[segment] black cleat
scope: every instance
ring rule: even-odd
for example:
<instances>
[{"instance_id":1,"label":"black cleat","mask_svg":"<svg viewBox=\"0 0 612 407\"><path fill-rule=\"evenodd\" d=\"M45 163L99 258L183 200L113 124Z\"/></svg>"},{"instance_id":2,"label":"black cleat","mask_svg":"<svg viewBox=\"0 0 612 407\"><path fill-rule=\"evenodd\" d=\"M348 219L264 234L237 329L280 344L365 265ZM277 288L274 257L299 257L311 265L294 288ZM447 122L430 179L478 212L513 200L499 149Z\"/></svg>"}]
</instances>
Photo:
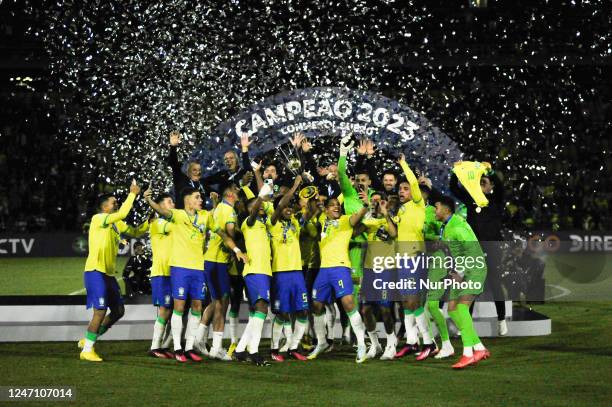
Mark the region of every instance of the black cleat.
<instances>
[{"instance_id":1,"label":"black cleat","mask_svg":"<svg viewBox=\"0 0 612 407\"><path fill-rule=\"evenodd\" d=\"M240 352L236 351L234 351L232 355L232 356L235 361L244 362L248 362L249 360L249 356L247 352L245 351Z\"/></svg>"},{"instance_id":2,"label":"black cleat","mask_svg":"<svg viewBox=\"0 0 612 407\"><path fill-rule=\"evenodd\" d=\"M263 367L264 366L270 366L270 363L263 358L259 353L254 353L249 355L252 362L254 364L257 366Z\"/></svg>"}]
</instances>

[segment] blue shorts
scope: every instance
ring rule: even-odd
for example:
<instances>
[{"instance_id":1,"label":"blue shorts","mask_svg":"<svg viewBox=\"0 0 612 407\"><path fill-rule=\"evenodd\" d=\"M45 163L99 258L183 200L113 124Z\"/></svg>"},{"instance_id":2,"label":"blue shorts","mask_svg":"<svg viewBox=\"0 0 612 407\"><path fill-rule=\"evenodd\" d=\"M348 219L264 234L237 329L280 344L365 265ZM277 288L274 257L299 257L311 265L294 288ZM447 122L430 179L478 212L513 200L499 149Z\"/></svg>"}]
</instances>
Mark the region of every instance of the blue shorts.
<instances>
[{"instance_id":1,"label":"blue shorts","mask_svg":"<svg viewBox=\"0 0 612 407\"><path fill-rule=\"evenodd\" d=\"M278 313L291 313L306 310L308 309L308 298L305 280L302 271L285 271L283 272L277 272L273 274L272 290L273 308L273 312Z\"/></svg>"},{"instance_id":2,"label":"blue shorts","mask_svg":"<svg viewBox=\"0 0 612 407\"><path fill-rule=\"evenodd\" d=\"M188 296L192 300L198 300L202 301L206 295L206 285L204 279L204 273L200 270L199 270L170 266L171 278L172 298L179 300L186 300Z\"/></svg>"},{"instance_id":3,"label":"blue shorts","mask_svg":"<svg viewBox=\"0 0 612 407\"><path fill-rule=\"evenodd\" d=\"M418 262L414 262L410 259L416 259L420 256L414 256L407 261L405 265L402 260L402 266L397 269L397 282L404 282L405 279L412 282L405 288L399 290L400 294L402 297L414 295L418 295L424 288L423 283L427 281L427 270L421 258Z\"/></svg>"},{"instance_id":4,"label":"blue shorts","mask_svg":"<svg viewBox=\"0 0 612 407\"><path fill-rule=\"evenodd\" d=\"M172 308L172 290L171 277L167 276L155 276L151 278L152 297L153 305L158 306L162 306L168 308Z\"/></svg>"},{"instance_id":5,"label":"blue shorts","mask_svg":"<svg viewBox=\"0 0 612 407\"><path fill-rule=\"evenodd\" d=\"M353 295L353 285L350 267L340 267L320 268L317 276L313 284L312 299L319 302L329 304L335 299L339 299L347 295Z\"/></svg>"},{"instance_id":6,"label":"blue shorts","mask_svg":"<svg viewBox=\"0 0 612 407\"><path fill-rule=\"evenodd\" d=\"M208 261L205 261L204 266L204 270L205 280L212 300L218 300L230 296L230 276L228 272L228 264Z\"/></svg>"},{"instance_id":7,"label":"blue shorts","mask_svg":"<svg viewBox=\"0 0 612 407\"><path fill-rule=\"evenodd\" d=\"M87 295L87 299L86 308L103 309L111 308L117 305L123 304L123 300L118 282L114 276L109 276L99 271L93 270L95 271L86 271L84 274L84 284Z\"/></svg>"},{"instance_id":8,"label":"blue shorts","mask_svg":"<svg viewBox=\"0 0 612 407\"><path fill-rule=\"evenodd\" d=\"M244 277L245 283L247 290L247 296L249 300L250 305L253 307L258 300L265 300L269 305L270 301L270 289L271 277L267 275L261 274L249 274Z\"/></svg>"}]
</instances>

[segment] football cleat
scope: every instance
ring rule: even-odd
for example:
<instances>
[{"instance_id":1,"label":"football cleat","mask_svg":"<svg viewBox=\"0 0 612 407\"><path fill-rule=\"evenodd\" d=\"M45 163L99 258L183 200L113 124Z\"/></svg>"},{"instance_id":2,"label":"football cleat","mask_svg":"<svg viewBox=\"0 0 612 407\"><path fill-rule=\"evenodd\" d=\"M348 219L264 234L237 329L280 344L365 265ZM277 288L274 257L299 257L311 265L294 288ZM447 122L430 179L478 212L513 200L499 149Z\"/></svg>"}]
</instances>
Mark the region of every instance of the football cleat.
<instances>
[{"instance_id":1,"label":"football cleat","mask_svg":"<svg viewBox=\"0 0 612 407\"><path fill-rule=\"evenodd\" d=\"M327 343L328 347L326 348L325 353L329 353L333 351L334 347L334 341L331 339L327 339Z\"/></svg>"},{"instance_id":2,"label":"football cleat","mask_svg":"<svg viewBox=\"0 0 612 407\"><path fill-rule=\"evenodd\" d=\"M231 343L228 349L227 353L229 357L231 357L237 346L237 343Z\"/></svg>"},{"instance_id":3,"label":"football cleat","mask_svg":"<svg viewBox=\"0 0 612 407\"><path fill-rule=\"evenodd\" d=\"M233 359L227 355L227 351L223 348L221 348L217 350L211 349L209 353L209 357L213 359L224 361L230 361Z\"/></svg>"},{"instance_id":4,"label":"football cleat","mask_svg":"<svg viewBox=\"0 0 612 407\"><path fill-rule=\"evenodd\" d=\"M187 359L183 351L184 350L175 350L174 355L175 361L176 359L179 363L183 363L187 362Z\"/></svg>"},{"instance_id":5,"label":"football cleat","mask_svg":"<svg viewBox=\"0 0 612 407\"><path fill-rule=\"evenodd\" d=\"M79 340L77 345L79 349L83 349L85 344L85 338L83 338Z\"/></svg>"},{"instance_id":6,"label":"football cleat","mask_svg":"<svg viewBox=\"0 0 612 407\"><path fill-rule=\"evenodd\" d=\"M419 350L416 344L413 345L409 344L405 344L394 356L394 358L398 359L406 356L410 354L415 353Z\"/></svg>"},{"instance_id":7,"label":"football cleat","mask_svg":"<svg viewBox=\"0 0 612 407\"><path fill-rule=\"evenodd\" d=\"M474 357L470 357L463 355L462 355L461 359L451 367L454 369L462 369L468 366L473 365L477 363Z\"/></svg>"},{"instance_id":8,"label":"football cleat","mask_svg":"<svg viewBox=\"0 0 612 407\"><path fill-rule=\"evenodd\" d=\"M357 349L356 363L362 363L366 361L367 359L367 349L365 345L361 345L363 346L358 346Z\"/></svg>"},{"instance_id":9,"label":"football cleat","mask_svg":"<svg viewBox=\"0 0 612 407\"><path fill-rule=\"evenodd\" d=\"M507 322L504 318L504 320L498 321L498 332L499 336L506 336L508 333L508 329Z\"/></svg>"},{"instance_id":10,"label":"football cleat","mask_svg":"<svg viewBox=\"0 0 612 407\"><path fill-rule=\"evenodd\" d=\"M162 359L168 359L168 355L167 354L164 350L160 349L153 349L148 352L148 354L149 356Z\"/></svg>"},{"instance_id":11,"label":"football cleat","mask_svg":"<svg viewBox=\"0 0 612 407\"><path fill-rule=\"evenodd\" d=\"M314 346L312 342L312 338L308 335L304 335L300 343L303 349L307 351L313 350Z\"/></svg>"},{"instance_id":12,"label":"football cleat","mask_svg":"<svg viewBox=\"0 0 612 407\"><path fill-rule=\"evenodd\" d=\"M443 346L434 357L436 359L444 359L449 357L454 356L454 349L451 344L447 346Z\"/></svg>"},{"instance_id":13,"label":"football cleat","mask_svg":"<svg viewBox=\"0 0 612 407\"><path fill-rule=\"evenodd\" d=\"M285 360L284 356L277 350L273 349L272 351L271 349L270 355L271 359L277 362L284 362Z\"/></svg>"},{"instance_id":14,"label":"football cleat","mask_svg":"<svg viewBox=\"0 0 612 407\"><path fill-rule=\"evenodd\" d=\"M296 350L290 350L288 354L291 359L302 361L306 361L307 359L307 357L303 355Z\"/></svg>"},{"instance_id":15,"label":"football cleat","mask_svg":"<svg viewBox=\"0 0 612 407\"><path fill-rule=\"evenodd\" d=\"M169 349L161 349L161 351L162 351L166 354L168 359L174 359L174 352Z\"/></svg>"},{"instance_id":16,"label":"football cleat","mask_svg":"<svg viewBox=\"0 0 612 407\"><path fill-rule=\"evenodd\" d=\"M260 367L266 366L270 366L270 363L263 358L257 351L256 353L250 354L249 357L253 364Z\"/></svg>"},{"instance_id":17,"label":"football cleat","mask_svg":"<svg viewBox=\"0 0 612 407\"><path fill-rule=\"evenodd\" d=\"M392 344L388 345L387 345L383 354L380 358L380 360L393 360L396 354L396 346Z\"/></svg>"},{"instance_id":18,"label":"football cleat","mask_svg":"<svg viewBox=\"0 0 612 407\"><path fill-rule=\"evenodd\" d=\"M371 344L367 352L366 357L368 359L375 359L379 353L380 354L382 351L382 346L381 348L380 344L376 345Z\"/></svg>"},{"instance_id":19,"label":"football cleat","mask_svg":"<svg viewBox=\"0 0 612 407\"><path fill-rule=\"evenodd\" d=\"M193 350L189 350L185 352L185 356L189 359L195 362L202 362L203 360L203 358L194 351Z\"/></svg>"},{"instance_id":20,"label":"football cleat","mask_svg":"<svg viewBox=\"0 0 612 407\"><path fill-rule=\"evenodd\" d=\"M474 350L473 352L476 363L482 360L487 359L491 356L490 352L486 349L484 350Z\"/></svg>"},{"instance_id":21,"label":"football cleat","mask_svg":"<svg viewBox=\"0 0 612 407\"><path fill-rule=\"evenodd\" d=\"M204 342L196 342L198 343L194 344L194 347L202 356L207 357L209 356L209 352L206 346L206 343Z\"/></svg>"},{"instance_id":22,"label":"football cleat","mask_svg":"<svg viewBox=\"0 0 612 407\"><path fill-rule=\"evenodd\" d=\"M430 356L434 356L437 352L437 348L435 344L428 344L422 346L421 350L415 359L418 361L421 361L426 359Z\"/></svg>"},{"instance_id":23,"label":"football cleat","mask_svg":"<svg viewBox=\"0 0 612 407\"><path fill-rule=\"evenodd\" d=\"M316 359L320 354L325 352L329 347L329 344L326 342L321 343L323 344L318 344L315 348L307 357L308 360Z\"/></svg>"},{"instance_id":24,"label":"football cleat","mask_svg":"<svg viewBox=\"0 0 612 407\"><path fill-rule=\"evenodd\" d=\"M80 354L80 360L88 361L93 362L102 362L103 360L93 349L92 350L87 352L83 351Z\"/></svg>"},{"instance_id":25,"label":"football cleat","mask_svg":"<svg viewBox=\"0 0 612 407\"><path fill-rule=\"evenodd\" d=\"M234 351L232 355L232 356L235 361L242 362L248 362L249 360L249 356L247 352L245 351L240 352L236 351Z\"/></svg>"}]
</instances>

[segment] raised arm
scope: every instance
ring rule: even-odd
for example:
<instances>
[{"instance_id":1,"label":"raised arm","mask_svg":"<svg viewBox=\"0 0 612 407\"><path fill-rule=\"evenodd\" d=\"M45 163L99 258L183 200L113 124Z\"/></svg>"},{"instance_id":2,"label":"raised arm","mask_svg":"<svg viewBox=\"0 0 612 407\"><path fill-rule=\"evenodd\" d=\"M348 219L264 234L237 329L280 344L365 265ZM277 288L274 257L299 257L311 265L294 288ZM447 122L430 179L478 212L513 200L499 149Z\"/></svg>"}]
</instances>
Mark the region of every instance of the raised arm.
<instances>
[{"instance_id":1,"label":"raised arm","mask_svg":"<svg viewBox=\"0 0 612 407\"><path fill-rule=\"evenodd\" d=\"M156 212L161 216L168 219L172 217L172 212L161 207L160 205L153 201L152 196L152 191L148 188L143 194L146 201L149 206Z\"/></svg>"},{"instance_id":2,"label":"raised arm","mask_svg":"<svg viewBox=\"0 0 612 407\"><path fill-rule=\"evenodd\" d=\"M410 186L411 193L412 199L416 204L422 200L422 196L417 178L406 162L404 154L402 153L398 162L402 169Z\"/></svg>"},{"instance_id":3,"label":"raised arm","mask_svg":"<svg viewBox=\"0 0 612 407\"><path fill-rule=\"evenodd\" d=\"M137 185L135 179L130 186L130 192L118 211L107 215L104 221L105 225L111 224L117 222L126 218L132 208L134 201L136 197L140 191L140 187Z\"/></svg>"},{"instance_id":4,"label":"raised arm","mask_svg":"<svg viewBox=\"0 0 612 407\"><path fill-rule=\"evenodd\" d=\"M368 192L360 192L359 195L364 205L361 209L350 216L349 221L351 225L353 227L359 223L363 218L368 211L369 209L369 197L367 193Z\"/></svg>"},{"instance_id":5,"label":"raised arm","mask_svg":"<svg viewBox=\"0 0 612 407\"><path fill-rule=\"evenodd\" d=\"M385 218L387 222L387 227L389 235L392 238L396 238L398 233L397 232L397 227L393 221L388 211L388 202L383 200L379 203L379 207L381 212Z\"/></svg>"},{"instance_id":6,"label":"raised arm","mask_svg":"<svg viewBox=\"0 0 612 407\"><path fill-rule=\"evenodd\" d=\"M139 225L140 226L134 227L129 225L125 225L127 226L124 232L121 232L127 234L130 236L135 238L140 237L144 235L148 232L149 226L149 221L148 219Z\"/></svg>"},{"instance_id":7,"label":"raised arm","mask_svg":"<svg viewBox=\"0 0 612 407\"><path fill-rule=\"evenodd\" d=\"M297 175L295 179L293 185L290 190L285 193L281 199L277 207L274 211L271 217L270 222L274 225L280 217L283 210L289 203L297 190L302 180L301 175Z\"/></svg>"},{"instance_id":8,"label":"raised arm","mask_svg":"<svg viewBox=\"0 0 612 407\"><path fill-rule=\"evenodd\" d=\"M181 167L180 163L178 159L178 154L177 152L178 146L181 142L181 134L177 131L172 131L169 136L170 144L170 149L168 157L168 163L172 170L174 178L181 173Z\"/></svg>"}]
</instances>

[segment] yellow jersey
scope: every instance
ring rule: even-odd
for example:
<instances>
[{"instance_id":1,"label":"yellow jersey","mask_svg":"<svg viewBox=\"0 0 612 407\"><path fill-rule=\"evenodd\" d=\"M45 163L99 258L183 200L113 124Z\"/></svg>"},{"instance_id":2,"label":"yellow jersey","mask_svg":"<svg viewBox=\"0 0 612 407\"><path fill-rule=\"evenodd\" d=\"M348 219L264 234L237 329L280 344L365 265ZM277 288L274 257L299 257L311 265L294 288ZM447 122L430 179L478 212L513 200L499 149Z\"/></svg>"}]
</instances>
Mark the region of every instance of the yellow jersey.
<instances>
[{"instance_id":1,"label":"yellow jersey","mask_svg":"<svg viewBox=\"0 0 612 407\"><path fill-rule=\"evenodd\" d=\"M318 228L318 219L312 218L301 228L300 239L300 247L302 267L310 269L318 268L319 266Z\"/></svg>"},{"instance_id":2,"label":"yellow jersey","mask_svg":"<svg viewBox=\"0 0 612 407\"><path fill-rule=\"evenodd\" d=\"M216 231L216 227L209 212L205 210L197 210L194 215L190 215L183 209L171 209L172 215L169 221L173 223L172 238L172 247L169 264L171 266L203 271L204 267L204 249L206 230Z\"/></svg>"},{"instance_id":3,"label":"yellow jersey","mask_svg":"<svg viewBox=\"0 0 612 407\"><path fill-rule=\"evenodd\" d=\"M400 164L409 183L411 192L412 200L405 203L399 208L398 213L394 220L397 225L398 231L398 252L412 255L425 250L423 229L424 229L426 206L419 187L418 181L416 177L405 161L401 161Z\"/></svg>"},{"instance_id":4,"label":"yellow jersey","mask_svg":"<svg viewBox=\"0 0 612 407\"><path fill-rule=\"evenodd\" d=\"M231 253L225 246L221 237L216 233L211 233L208 245L204 258L205 261L210 261L220 263L229 263ZM219 203L212 213L212 217L215 225L215 231L218 229L225 231L228 224L236 224L237 220L237 216L233 207L224 201Z\"/></svg>"},{"instance_id":5,"label":"yellow jersey","mask_svg":"<svg viewBox=\"0 0 612 407\"><path fill-rule=\"evenodd\" d=\"M271 262L271 255L270 242L265 220L256 219L253 226L248 226L247 219L242 222L241 230L245 240L246 251L250 261L244 266L243 275L254 274L259 274L272 275Z\"/></svg>"},{"instance_id":6,"label":"yellow jersey","mask_svg":"<svg viewBox=\"0 0 612 407\"><path fill-rule=\"evenodd\" d=\"M123 220L129 213L137 195L130 193L117 212L111 213L100 213L96 214L91 218L88 235L88 245L89 251L85 266L83 271L98 271L110 275L116 274L116 258L122 233L133 237L137 237L145 233L148 226L148 221L138 227L134 228L126 224Z\"/></svg>"},{"instance_id":7,"label":"yellow jersey","mask_svg":"<svg viewBox=\"0 0 612 407\"><path fill-rule=\"evenodd\" d=\"M366 226L366 231L368 239L368 244L364 261L364 269L373 269L373 257L395 257L395 240L389 237L389 240L383 240L378 236L378 232L382 229L383 231L388 233L388 226L385 218L368 218L370 219L365 219L361 222Z\"/></svg>"},{"instance_id":8,"label":"yellow jersey","mask_svg":"<svg viewBox=\"0 0 612 407\"><path fill-rule=\"evenodd\" d=\"M321 263L320 268L341 267L351 267L350 259L348 254L349 246L353 231L353 227L350 223L350 215L343 215L339 218L334 220L326 219L323 224L321 234L321 239L319 243Z\"/></svg>"},{"instance_id":9,"label":"yellow jersey","mask_svg":"<svg viewBox=\"0 0 612 407\"><path fill-rule=\"evenodd\" d=\"M150 225L149 232L153 257L150 277L163 276L170 277L170 258L172 251L171 231L173 226L172 223L162 218L156 218Z\"/></svg>"},{"instance_id":10,"label":"yellow jersey","mask_svg":"<svg viewBox=\"0 0 612 407\"><path fill-rule=\"evenodd\" d=\"M269 217L267 223L268 229L272 243L272 250L273 254L272 261L272 268L273 272L293 271L302 271L302 262L300 244L300 235L301 227L297 218L293 215L290 221L280 219L272 226Z\"/></svg>"}]
</instances>

